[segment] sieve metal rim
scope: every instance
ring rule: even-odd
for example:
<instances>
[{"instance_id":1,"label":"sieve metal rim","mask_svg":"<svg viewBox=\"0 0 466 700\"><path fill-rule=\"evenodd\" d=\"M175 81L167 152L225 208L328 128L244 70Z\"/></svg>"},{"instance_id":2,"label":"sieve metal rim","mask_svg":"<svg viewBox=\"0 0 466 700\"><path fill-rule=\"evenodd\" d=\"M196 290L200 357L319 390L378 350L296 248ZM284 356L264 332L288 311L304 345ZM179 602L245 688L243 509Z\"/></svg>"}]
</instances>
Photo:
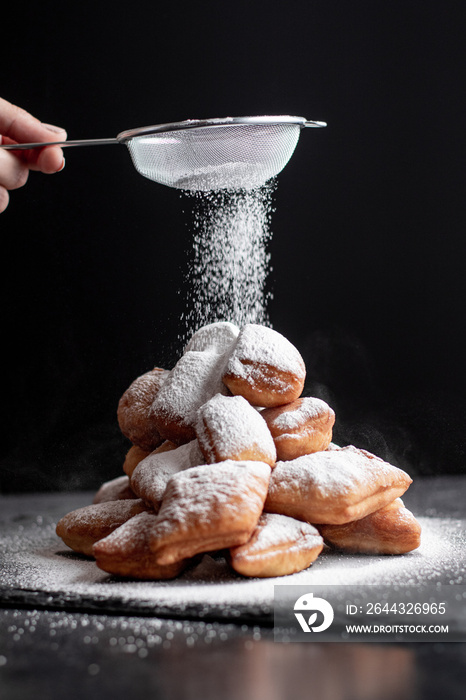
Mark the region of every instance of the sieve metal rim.
<instances>
[{"instance_id":1,"label":"sieve metal rim","mask_svg":"<svg viewBox=\"0 0 466 700\"><path fill-rule=\"evenodd\" d=\"M308 127L321 128L327 126L326 122L309 120L303 117L283 115L277 116L255 116L218 118L199 120L186 120L178 122L166 123L126 130L118 134L116 138L118 142L126 144L134 138L147 135L181 130L207 128L237 125L280 125L284 124L297 125L301 128Z\"/></svg>"}]
</instances>

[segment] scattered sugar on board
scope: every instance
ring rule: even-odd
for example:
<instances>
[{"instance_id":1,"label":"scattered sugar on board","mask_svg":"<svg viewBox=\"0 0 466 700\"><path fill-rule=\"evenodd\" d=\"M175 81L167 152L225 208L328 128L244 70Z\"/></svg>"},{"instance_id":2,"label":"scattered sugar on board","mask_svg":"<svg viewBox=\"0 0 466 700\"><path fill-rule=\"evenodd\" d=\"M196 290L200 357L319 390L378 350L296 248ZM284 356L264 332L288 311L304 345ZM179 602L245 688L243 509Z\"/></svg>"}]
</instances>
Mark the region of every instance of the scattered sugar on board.
<instances>
[{"instance_id":1,"label":"scattered sugar on board","mask_svg":"<svg viewBox=\"0 0 466 700\"><path fill-rule=\"evenodd\" d=\"M127 605L127 611L152 608L152 614L157 614L157 609L165 609L175 616L190 614L201 617L215 611L234 619L245 612L263 611L271 613L273 606L274 584L306 585L357 584L399 584L420 585L434 583L464 583L466 579L466 539L464 518L434 517L419 517L422 533L420 548L404 556L347 555L325 550L308 570L290 576L267 579L246 579L234 573L223 558L205 555L197 566L186 571L174 581L143 582L118 580L100 571L92 560L76 555L65 547L55 534L55 523L64 513L90 503L93 494L75 494L61 500L47 495L29 497L3 497L3 504L10 502L8 509L3 508L0 547L4 554L4 561L0 575L0 588L32 591L32 603L35 599L34 591L46 592L52 604L55 598L65 603L68 597L74 604L96 599L103 608L112 609L117 599L119 607ZM20 521L16 520L18 513L31 513Z\"/></svg>"},{"instance_id":2,"label":"scattered sugar on board","mask_svg":"<svg viewBox=\"0 0 466 700\"><path fill-rule=\"evenodd\" d=\"M270 268L270 256L266 248L271 235L270 224L272 209L272 196L275 185L272 181L264 186L253 190L223 190L216 192L205 192L186 195L192 207L192 254L186 280L188 288L187 311L183 317L186 337L190 337L198 327L214 322L227 320L241 327L247 323L270 324L267 308L271 293L266 290L266 283Z\"/></svg>"},{"instance_id":3,"label":"scattered sugar on board","mask_svg":"<svg viewBox=\"0 0 466 700\"><path fill-rule=\"evenodd\" d=\"M0 610L0 623L5 631L4 638L5 643L0 656L0 666L10 666L10 651L14 661L22 650L25 658L38 643L42 651L46 649L55 652L57 663L66 666L70 663L70 647L67 639L72 638L73 649L78 652L79 658L84 659L98 647L99 653L99 663L90 663L87 670L89 675L99 675L101 660L114 666L116 653L145 659L156 653L158 662L165 650L170 650L164 662L173 664L173 650L183 652L183 648L201 644L209 646L221 644L241 636L245 648L251 648L252 643L273 634L256 626L240 625L229 622L163 619L151 617L107 615L94 613L39 610L7 610ZM180 657L176 654L174 658L176 666Z\"/></svg>"}]
</instances>

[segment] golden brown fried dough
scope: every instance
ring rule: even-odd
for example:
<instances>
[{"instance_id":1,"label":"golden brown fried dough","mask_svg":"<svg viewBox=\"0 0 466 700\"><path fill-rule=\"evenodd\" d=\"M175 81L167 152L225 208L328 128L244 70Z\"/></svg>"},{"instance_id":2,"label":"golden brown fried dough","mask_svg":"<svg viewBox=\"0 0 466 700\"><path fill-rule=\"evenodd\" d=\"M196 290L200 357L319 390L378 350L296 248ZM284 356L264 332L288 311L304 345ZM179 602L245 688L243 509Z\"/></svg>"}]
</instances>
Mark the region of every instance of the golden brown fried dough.
<instances>
[{"instance_id":1,"label":"golden brown fried dough","mask_svg":"<svg viewBox=\"0 0 466 700\"><path fill-rule=\"evenodd\" d=\"M326 450L332 440L332 431L335 420L335 413L326 402L316 398L307 397L298 399L286 405L273 408L264 409L261 414L268 426L274 440L277 452L277 458L282 461L291 460L306 454Z\"/></svg>"},{"instance_id":2,"label":"golden brown fried dough","mask_svg":"<svg viewBox=\"0 0 466 700\"><path fill-rule=\"evenodd\" d=\"M137 495L132 490L130 486L129 476L122 476L103 483L93 498L93 504L96 504L105 502L129 499L137 499Z\"/></svg>"},{"instance_id":3,"label":"golden brown fried dough","mask_svg":"<svg viewBox=\"0 0 466 700\"><path fill-rule=\"evenodd\" d=\"M149 547L150 535L156 519L156 514L148 512L144 512L137 515L107 536L96 543L93 548L93 553L98 567L107 572L118 576L150 580L175 578L191 561L183 560L164 566L156 563L154 554Z\"/></svg>"},{"instance_id":4,"label":"golden brown fried dough","mask_svg":"<svg viewBox=\"0 0 466 700\"><path fill-rule=\"evenodd\" d=\"M379 554L401 554L409 552L420 546L421 526L411 512L404 505L401 499L397 497L395 501L359 520L339 525L315 525L327 544L343 551L354 553Z\"/></svg>"},{"instance_id":5,"label":"golden brown fried dough","mask_svg":"<svg viewBox=\"0 0 466 700\"><path fill-rule=\"evenodd\" d=\"M177 445L168 440L163 442L160 446L151 452L146 452L141 450L135 446L130 449L126 457L123 467L126 474L131 478L136 466L144 459L150 455L158 454L176 449ZM133 450L137 450L137 452L133 452Z\"/></svg>"},{"instance_id":6,"label":"golden brown fried dough","mask_svg":"<svg viewBox=\"0 0 466 700\"><path fill-rule=\"evenodd\" d=\"M155 368L135 379L119 400L117 415L119 425L123 434L135 445L146 451L152 451L163 441L153 421L151 414L151 405L170 372L160 368Z\"/></svg>"},{"instance_id":7,"label":"golden brown fried dough","mask_svg":"<svg viewBox=\"0 0 466 700\"><path fill-rule=\"evenodd\" d=\"M123 470L128 477L132 477L131 476L135 468L140 461L150 454L150 452L141 449L140 447L133 445L128 451L125 458L123 466Z\"/></svg>"},{"instance_id":8,"label":"golden brown fried dough","mask_svg":"<svg viewBox=\"0 0 466 700\"><path fill-rule=\"evenodd\" d=\"M320 553L323 547L323 540L316 528L309 524L283 515L263 513L250 539L244 544L230 549L230 561L233 568L239 573L245 576L256 577L269 577L289 575L301 571L310 566Z\"/></svg>"},{"instance_id":9,"label":"golden brown fried dough","mask_svg":"<svg viewBox=\"0 0 466 700\"><path fill-rule=\"evenodd\" d=\"M71 512L64 516L57 524L56 532L66 545L77 552L91 556L94 543L107 536L117 528L136 515L147 510L142 500L138 499L123 500L89 505Z\"/></svg>"},{"instance_id":10,"label":"golden brown fried dough","mask_svg":"<svg viewBox=\"0 0 466 700\"><path fill-rule=\"evenodd\" d=\"M156 450L138 464L131 478L131 487L136 494L155 510L159 510L168 482L173 475L179 472L198 465L205 462L196 439L189 443L165 451Z\"/></svg>"},{"instance_id":11,"label":"golden brown fried dough","mask_svg":"<svg viewBox=\"0 0 466 700\"><path fill-rule=\"evenodd\" d=\"M154 400L151 411L155 425L164 439L169 440L179 445L195 439L195 427L198 409L213 396L218 393L228 393L222 382L222 377L227 357L225 355L204 351L189 351L182 356L170 373L163 386Z\"/></svg>"},{"instance_id":12,"label":"golden brown fried dough","mask_svg":"<svg viewBox=\"0 0 466 700\"><path fill-rule=\"evenodd\" d=\"M339 524L359 519L385 506L404 493L412 481L408 474L366 451L350 446L342 449L315 453L285 462L281 461L277 463L271 477L268 496L265 505L265 511L285 514L308 522L327 524Z\"/></svg>"},{"instance_id":13,"label":"golden brown fried dough","mask_svg":"<svg viewBox=\"0 0 466 700\"><path fill-rule=\"evenodd\" d=\"M239 461L245 460L265 462L272 467L276 461L276 449L271 435L266 423L259 412L255 409L241 396L229 397L218 394L199 408L196 430L200 448L207 463L221 462L229 459Z\"/></svg>"},{"instance_id":14,"label":"golden brown fried dough","mask_svg":"<svg viewBox=\"0 0 466 700\"><path fill-rule=\"evenodd\" d=\"M268 327L255 324L247 324L240 332L236 345L229 359L222 381L234 395L240 395L247 399L252 405L264 407L276 406L292 402L299 397L303 389L305 378L305 365L300 353L284 336Z\"/></svg>"},{"instance_id":15,"label":"golden brown fried dough","mask_svg":"<svg viewBox=\"0 0 466 700\"><path fill-rule=\"evenodd\" d=\"M269 466L260 462L240 462L228 460L217 464L199 466L176 474L169 481L151 538L151 547L155 553L157 562L164 565L172 563L199 553L223 549L244 543L248 540L260 517L265 499L271 470Z\"/></svg>"}]
</instances>

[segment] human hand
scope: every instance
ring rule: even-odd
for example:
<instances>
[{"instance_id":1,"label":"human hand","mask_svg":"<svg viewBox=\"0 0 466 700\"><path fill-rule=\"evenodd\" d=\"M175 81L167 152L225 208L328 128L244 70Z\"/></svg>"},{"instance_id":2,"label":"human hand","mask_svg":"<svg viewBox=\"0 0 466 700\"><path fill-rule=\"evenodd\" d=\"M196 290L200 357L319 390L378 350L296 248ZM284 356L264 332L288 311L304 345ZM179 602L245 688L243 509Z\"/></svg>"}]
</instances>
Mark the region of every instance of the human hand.
<instances>
[{"instance_id":1,"label":"human hand","mask_svg":"<svg viewBox=\"0 0 466 700\"><path fill-rule=\"evenodd\" d=\"M24 185L27 181L30 169L48 174L56 173L63 169L65 163L62 149L58 146L48 146L48 147L17 151L0 149L0 214L7 208L9 201L9 190L14 190ZM65 130L55 126L42 123L26 111L0 98L0 142L5 144L18 143L61 141L66 140L67 135Z\"/></svg>"}]
</instances>

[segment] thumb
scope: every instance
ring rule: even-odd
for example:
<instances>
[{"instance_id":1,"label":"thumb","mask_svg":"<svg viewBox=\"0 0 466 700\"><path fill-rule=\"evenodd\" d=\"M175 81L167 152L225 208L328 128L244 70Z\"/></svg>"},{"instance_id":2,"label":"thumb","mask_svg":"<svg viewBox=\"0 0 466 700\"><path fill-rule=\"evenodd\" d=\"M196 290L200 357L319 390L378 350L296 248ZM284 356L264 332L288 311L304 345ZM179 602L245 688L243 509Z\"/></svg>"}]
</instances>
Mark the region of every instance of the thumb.
<instances>
[{"instance_id":1,"label":"thumb","mask_svg":"<svg viewBox=\"0 0 466 700\"><path fill-rule=\"evenodd\" d=\"M19 107L1 98L0 99L0 134L18 143L36 142L58 140L65 140L67 135L65 130L59 127L53 125L42 123L26 111Z\"/></svg>"}]
</instances>

